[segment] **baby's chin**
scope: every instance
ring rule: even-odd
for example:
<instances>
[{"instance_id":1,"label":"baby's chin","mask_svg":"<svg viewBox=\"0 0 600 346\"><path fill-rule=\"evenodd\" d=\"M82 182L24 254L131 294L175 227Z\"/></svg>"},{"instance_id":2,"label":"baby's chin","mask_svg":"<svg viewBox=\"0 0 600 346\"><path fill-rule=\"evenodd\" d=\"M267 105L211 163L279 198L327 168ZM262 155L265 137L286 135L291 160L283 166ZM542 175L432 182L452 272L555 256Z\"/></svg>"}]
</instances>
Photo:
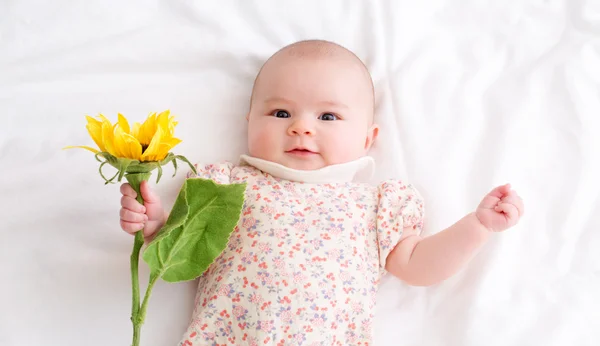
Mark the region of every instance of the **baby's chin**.
<instances>
[{"instance_id":1,"label":"baby's chin","mask_svg":"<svg viewBox=\"0 0 600 346\"><path fill-rule=\"evenodd\" d=\"M298 170L315 170L323 168L328 165L320 158L302 159L295 158L285 157L276 162L288 168Z\"/></svg>"}]
</instances>

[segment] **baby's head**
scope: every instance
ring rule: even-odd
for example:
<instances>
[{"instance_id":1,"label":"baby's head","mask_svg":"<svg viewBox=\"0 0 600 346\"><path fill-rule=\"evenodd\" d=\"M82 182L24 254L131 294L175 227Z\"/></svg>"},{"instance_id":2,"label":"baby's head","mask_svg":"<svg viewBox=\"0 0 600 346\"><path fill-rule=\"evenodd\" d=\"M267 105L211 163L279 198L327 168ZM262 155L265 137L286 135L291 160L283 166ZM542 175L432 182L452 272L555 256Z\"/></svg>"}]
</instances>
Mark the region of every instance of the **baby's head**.
<instances>
[{"instance_id":1,"label":"baby's head","mask_svg":"<svg viewBox=\"0 0 600 346\"><path fill-rule=\"evenodd\" d=\"M250 156L278 163L294 169L311 170L355 160L366 154L377 136L378 128L373 122L374 112L374 97L373 84L368 70L357 56L345 48L331 42L311 40L298 42L283 48L270 57L259 72L254 85L248 119L248 143Z\"/></svg>"}]
</instances>

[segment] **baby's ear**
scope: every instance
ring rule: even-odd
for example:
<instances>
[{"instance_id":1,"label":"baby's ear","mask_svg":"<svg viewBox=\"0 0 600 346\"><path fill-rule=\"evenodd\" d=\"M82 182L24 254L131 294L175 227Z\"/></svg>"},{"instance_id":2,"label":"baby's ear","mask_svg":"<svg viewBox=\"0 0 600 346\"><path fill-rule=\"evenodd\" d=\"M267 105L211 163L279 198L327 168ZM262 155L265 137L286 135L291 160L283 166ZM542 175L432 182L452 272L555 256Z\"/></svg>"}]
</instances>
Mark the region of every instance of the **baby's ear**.
<instances>
[{"instance_id":1,"label":"baby's ear","mask_svg":"<svg viewBox=\"0 0 600 346\"><path fill-rule=\"evenodd\" d=\"M247 121L249 121L250 112L248 112L245 118L246 118Z\"/></svg>"},{"instance_id":2,"label":"baby's ear","mask_svg":"<svg viewBox=\"0 0 600 346\"><path fill-rule=\"evenodd\" d=\"M379 126L377 124L373 124L368 131L367 136L365 143L365 150L369 150L376 139L378 135L379 130Z\"/></svg>"}]
</instances>

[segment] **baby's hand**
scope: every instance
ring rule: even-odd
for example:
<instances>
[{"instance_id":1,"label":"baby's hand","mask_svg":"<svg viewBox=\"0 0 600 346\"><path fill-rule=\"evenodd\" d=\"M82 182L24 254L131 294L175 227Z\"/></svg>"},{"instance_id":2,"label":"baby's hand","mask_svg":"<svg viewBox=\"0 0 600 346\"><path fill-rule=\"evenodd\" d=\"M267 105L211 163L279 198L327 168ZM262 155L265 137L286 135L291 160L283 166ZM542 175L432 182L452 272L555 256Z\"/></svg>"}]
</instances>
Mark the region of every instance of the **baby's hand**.
<instances>
[{"instance_id":1,"label":"baby's hand","mask_svg":"<svg viewBox=\"0 0 600 346\"><path fill-rule=\"evenodd\" d=\"M143 181L140 186L140 191L144 200L144 205L141 205L136 199L137 194L133 188L127 183L121 185L120 191L123 195L121 199L120 220L120 224L123 230L131 234L135 233L143 228L144 237L150 237L160 229L164 225L166 218L160 198L150 189L147 181Z\"/></svg>"},{"instance_id":2,"label":"baby's hand","mask_svg":"<svg viewBox=\"0 0 600 346\"><path fill-rule=\"evenodd\" d=\"M510 184L506 184L498 187L485 196L476 211L476 215L482 225L491 231L500 232L505 230L515 225L523 214L524 210L523 200L519 197L517 193L510 188Z\"/></svg>"}]
</instances>

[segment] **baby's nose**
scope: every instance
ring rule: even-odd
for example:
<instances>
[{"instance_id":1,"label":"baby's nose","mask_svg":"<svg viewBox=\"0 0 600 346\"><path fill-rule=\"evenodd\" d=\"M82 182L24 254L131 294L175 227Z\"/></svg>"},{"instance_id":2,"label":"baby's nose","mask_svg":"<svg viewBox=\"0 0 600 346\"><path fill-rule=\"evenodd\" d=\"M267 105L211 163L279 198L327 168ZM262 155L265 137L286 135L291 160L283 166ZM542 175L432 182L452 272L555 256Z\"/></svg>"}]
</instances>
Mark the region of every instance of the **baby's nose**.
<instances>
[{"instance_id":1,"label":"baby's nose","mask_svg":"<svg viewBox=\"0 0 600 346\"><path fill-rule=\"evenodd\" d=\"M308 122L304 120L295 120L288 129L288 135L292 136L297 135L305 135L310 136L314 135L314 127Z\"/></svg>"}]
</instances>

